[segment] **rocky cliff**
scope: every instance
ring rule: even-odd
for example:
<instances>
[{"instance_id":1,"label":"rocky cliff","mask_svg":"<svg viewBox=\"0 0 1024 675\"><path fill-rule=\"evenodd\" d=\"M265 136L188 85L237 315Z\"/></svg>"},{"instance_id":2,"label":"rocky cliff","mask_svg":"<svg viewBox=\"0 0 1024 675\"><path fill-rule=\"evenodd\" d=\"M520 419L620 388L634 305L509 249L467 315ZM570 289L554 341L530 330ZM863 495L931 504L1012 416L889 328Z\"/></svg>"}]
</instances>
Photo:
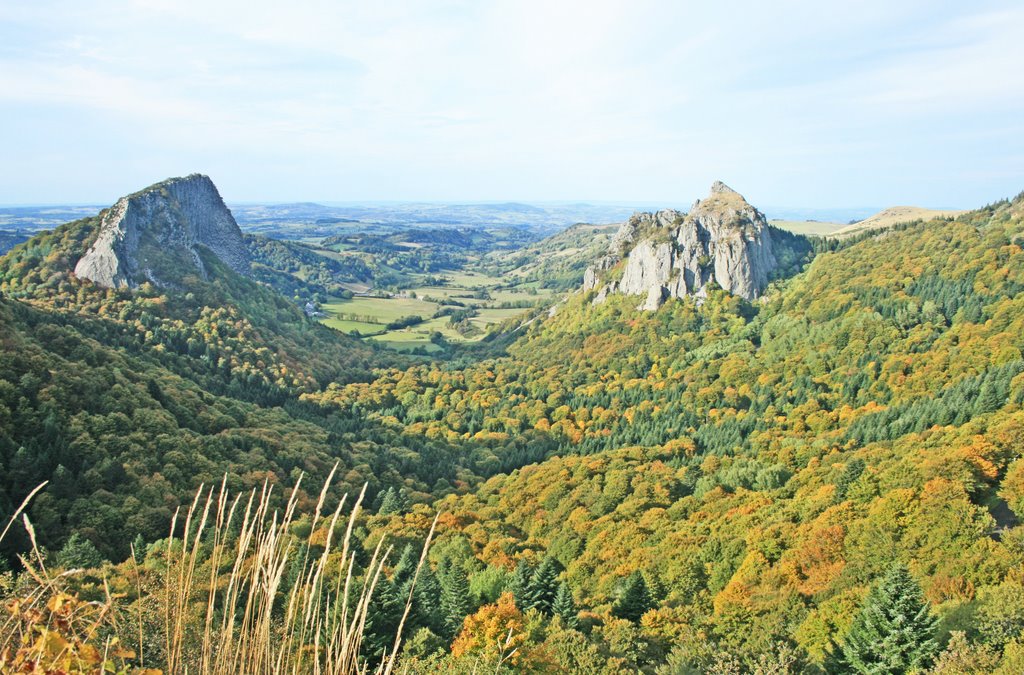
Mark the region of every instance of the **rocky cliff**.
<instances>
[{"instance_id":1,"label":"rocky cliff","mask_svg":"<svg viewBox=\"0 0 1024 675\"><path fill-rule=\"evenodd\" d=\"M636 214L623 224L612 240L608 254L585 271L583 291L599 290L593 302L602 303L611 292L645 297L641 309L655 310L668 298L704 294L711 281L732 293L753 300L764 291L772 272L778 264L773 248L772 232L763 215L739 194L721 182L715 182L707 199L697 201L687 214L672 210ZM611 279L621 267L621 278Z\"/></svg>"},{"instance_id":2,"label":"rocky cliff","mask_svg":"<svg viewBox=\"0 0 1024 675\"><path fill-rule=\"evenodd\" d=\"M200 251L203 247L236 272L248 275L250 260L241 231L210 178L204 175L194 174L187 177L169 179L121 199L103 214L98 237L75 267L75 276L105 287L133 287L146 281L161 285L173 285L185 274L196 274L205 279L209 273Z\"/></svg>"}]
</instances>

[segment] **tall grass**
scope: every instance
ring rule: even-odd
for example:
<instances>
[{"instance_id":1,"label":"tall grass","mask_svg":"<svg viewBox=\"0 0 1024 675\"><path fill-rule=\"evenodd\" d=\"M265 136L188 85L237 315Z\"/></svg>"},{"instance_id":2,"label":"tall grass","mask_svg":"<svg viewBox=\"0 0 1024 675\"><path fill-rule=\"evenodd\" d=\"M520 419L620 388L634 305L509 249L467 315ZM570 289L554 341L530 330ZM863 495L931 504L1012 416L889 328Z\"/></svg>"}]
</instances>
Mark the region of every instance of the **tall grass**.
<instances>
[{"instance_id":1,"label":"tall grass","mask_svg":"<svg viewBox=\"0 0 1024 675\"><path fill-rule=\"evenodd\" d=\"M219 487L200 487L187 510L174 514L169 537L161 545L164 552L163 579L145 595L141 575L150 573L131 561L137 595L133 606L107 592L104 602L88 603L91 626L75 626L65 649L42 655L25 648L54 622L63 629L69 626L45 611L62 587L62 580L74 571L52 576L47 570L24 511L28 498L11 519L12 524L20 514L33 539L33 557L22 556L22 564L35 585L19 593L17 616L11 612L0 629L0 654L8 654L7 662L0 661L0 670L14 663L12 654L35 659L36 665L46 666L40 659L66 660L67 654L88 642L104 659L112 655L137 668L148 667L169 674L186 673L209 674L392 673L402 641L402 631L412 603L411 589L392 647L374 664L359 655L374 589L383 577L392 548L379 541L366 565L360 565L352 536L365 494L365 486L345 515L346 495L331 512L324 510L336 466L321 490L306 537L293 535L302 478L294 486L283 510L272 508L273 487L268 484L247 494L230 495L224 480ZM163 649L145 651L153 642L153 623L145 624L142 605L156 608L163 634ZM436 518L427 537L413 580L415 586L436 526ZM26 616L46 626L26 625Z\"/></svg>"}]
</instances>

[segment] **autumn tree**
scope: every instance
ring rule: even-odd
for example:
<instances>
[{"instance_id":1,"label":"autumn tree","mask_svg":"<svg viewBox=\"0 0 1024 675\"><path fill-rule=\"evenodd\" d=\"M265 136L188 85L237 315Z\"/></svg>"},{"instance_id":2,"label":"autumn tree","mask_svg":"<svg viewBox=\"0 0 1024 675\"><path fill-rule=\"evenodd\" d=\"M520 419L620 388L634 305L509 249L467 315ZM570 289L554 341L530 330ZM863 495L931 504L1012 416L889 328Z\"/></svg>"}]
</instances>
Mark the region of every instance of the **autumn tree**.
<instances>
[{"instance_id":1,"label":"autumn tree","mask_svg":"<svg viewBox=\"0 0 1024 675\"><path fill-rule=\"evenodd\" d=\"M480 610L466 618L463 628L452 644L452 656L461 657L471 654L478 656L491 666L509 665L514 666L524 657L521 648L526 639L524 631L525 620L522 613L516 606L512 594L506 592L499 598L497 603L483 606Z\"/></svg>"}]
</instances>

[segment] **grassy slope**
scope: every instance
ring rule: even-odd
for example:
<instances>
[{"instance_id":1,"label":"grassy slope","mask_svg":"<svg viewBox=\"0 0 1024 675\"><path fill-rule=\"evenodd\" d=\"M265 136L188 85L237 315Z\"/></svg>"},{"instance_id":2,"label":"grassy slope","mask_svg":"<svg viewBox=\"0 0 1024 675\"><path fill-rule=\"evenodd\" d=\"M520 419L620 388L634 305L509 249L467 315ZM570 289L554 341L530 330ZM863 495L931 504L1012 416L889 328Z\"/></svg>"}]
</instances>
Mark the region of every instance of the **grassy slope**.
<instances>
[{"instance_id":1,"label":"grassy slope","mask_svg":"<svg viewBox=\"0 0 1024 675\"><path fill-rule=\"evenodd\" d=\"M806 220L808 221L790 220L773 219L769 221L771 225L794 233L809 236L822 236L832 234L846 227L845 224L822 221Z\"/></svg>"},{"instance_id":2,"label":"grassy slope","mask_svg":"<svg viewBox=\"0 0 1024 675\"><path fill-rule=\"evenodd\" d=\"M842 237L852 236L866 231L887 228L897 224L921 220L928 221L943 218L950 218L958 216L966 212L955 210L941 210L910 206L894 206L886 209L866 219L850 225L845 226L830 233L835 236Z\"/></svg>"}]
</instances>

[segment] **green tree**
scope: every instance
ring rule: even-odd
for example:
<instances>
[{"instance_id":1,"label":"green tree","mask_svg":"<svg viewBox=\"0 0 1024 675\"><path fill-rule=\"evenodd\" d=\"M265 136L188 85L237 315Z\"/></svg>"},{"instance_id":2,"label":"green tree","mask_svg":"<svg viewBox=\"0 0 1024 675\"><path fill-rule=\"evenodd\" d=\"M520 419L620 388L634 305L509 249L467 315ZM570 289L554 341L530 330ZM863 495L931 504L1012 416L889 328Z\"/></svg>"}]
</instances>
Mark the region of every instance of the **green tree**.
<instances>
[{"instance_id":1,"label":"green tree","mask_svg":"<svg viewBox=\"0 0 1024 675\"><path fill-rule=\"evenodd\" d=\"M557 577L560 571L560 564L552 557L547 557L538 567L532 576L526 591L524 601L525 609L536 609L545 614L552 614L552 608L559 585Z\"/></svg>"},{"instance_id":2,"label":"green tree","mask_svg":"<svg viewBox=\"0 0 1024 675\"><path fill-rule=\"evenodd\" d=\"M635 570L626 580L618 600L614 603L612 611L614 616L636 622L648 611L653 608L654 604L645 580L641 572Z\"/></svg>"},{"instance_id":3,"label":"green tree","mask_svg":"<svg viewBox=\"0 0 1024 675\"><path fill-rule=\"evenodd\" d=\"M401 507L399 497L397 492L393 487L389 487L383 494L378 511L379 515L388 515L400 513Z\"/></svg>"},{"instance_id":4,"label":"green tree","mask_svg":"<svg viewBox=\"0 0 1024 675\"><path fill-rule=\"evenodd\" d=\"M68 569L75 568L92 568L100 566L104 559L93 543L75 531L58 553L56 559L58 566Z\"/></svg>"},{"instance_id":5,"label":"green tree","mask_svg":"<svg viewBox=\"0 0 1024 675\"><path fill-rule=\"evenodd\" d=\"M508 590L512 593L517 605L521 609L526 609L527 594L533 574L532 569L526 560L520 560L509 583Z\"/></svg>"},{"instance_id":6,"label":"green tree","mask_svg":"<svg viewBox=\"0 0 1024 675\"><path fill-rule=\"evenodd\" d=\"M145 559L147 551L147 545L141 533L136 535L135 539L133 541L132 546L134 553L136 563L141 564Z\"/></svg>"},{"instance_id":7,"label":"green tree","mask_svg":"<svg viewBox=\"0 0 1024 675\"><path fill-rule=\"evenodd\" d=\"M575 629L578 625L578 611L574 601L572 593L567 584L563 582L559 584L551 609L554 615L560 617L563 623L566 627Z\"/></svg>"},{"instance_id":8,"label":"green tree","mask_svg":"<svg viewBox=\"0 0 1024 675\"><path fill-rule=\"evenodd\" d=\"M440 604L444 627L444 637L451 639L458 633L462 626L464 618L472 611L468 579L464 570L458 565L449 565L440 579L441 585L441 593Z\"/></svg>"},{"instance_id":9,"label":"green tree","mask_svg":"<svg viewBox=\"0 0 1024 675\"><path fill-rule=\"evenodd\" d=\"M862 458L854 457L847 462L842 472L835 482L836 488L835 494L837 501L842 501L846 496L850 486L859 478L866 468L866 464Z\"/></svg>"},{"instance_id":10,"label":"green tree","mask_svg":"<svg viewBox=\"0 0 1024 675\"><path fill-rule=\"evenodd\" d=\"M400 595L404 597L408 594L409 586L415 574L419 559L418 555L411 544L407 544L404 548L400 557L394 568L392 580Z\"/></svg>"},{"instance_id":11,"label":"green tree","mask_svg":"<svg viewBox=\"0 0 1024 675\"><path fill-rule=\"evenodd\" d=\"M936 635L938 620L932 613L919 586L904 565L896 564L889 569L879 583L871 590L841 647L839 660L846 672L896 675L922 669L930 665L939 651Z\"/></svg>"},{"instance_id":12,"label":"green tree","mask_svg":"<svg viewBox=\"0 0 1024 675\"><path fill-rule=\"evenodd\" d=\"M429 564L425 563L420 570L413 593L413 604L410 618L411 626L427 628L435 635L443 635L445 628L445 619L438 598L443 597L443 589L437 576Z\"/></svg>"},{"instance_id":13,"label":"green tree","mask_svg":"<svg viewBox=\"0 0 1024 675\"><path fill-rule=\"evenodd\" d=\"M363 635L363 652L373 660L378 660L383 653L393 645L397 628L404 610L404 602L400 599L393 583L387 579L381 578L378 582L371 597L366 617L365 629Z\"/></svg>"}]
</instances>

